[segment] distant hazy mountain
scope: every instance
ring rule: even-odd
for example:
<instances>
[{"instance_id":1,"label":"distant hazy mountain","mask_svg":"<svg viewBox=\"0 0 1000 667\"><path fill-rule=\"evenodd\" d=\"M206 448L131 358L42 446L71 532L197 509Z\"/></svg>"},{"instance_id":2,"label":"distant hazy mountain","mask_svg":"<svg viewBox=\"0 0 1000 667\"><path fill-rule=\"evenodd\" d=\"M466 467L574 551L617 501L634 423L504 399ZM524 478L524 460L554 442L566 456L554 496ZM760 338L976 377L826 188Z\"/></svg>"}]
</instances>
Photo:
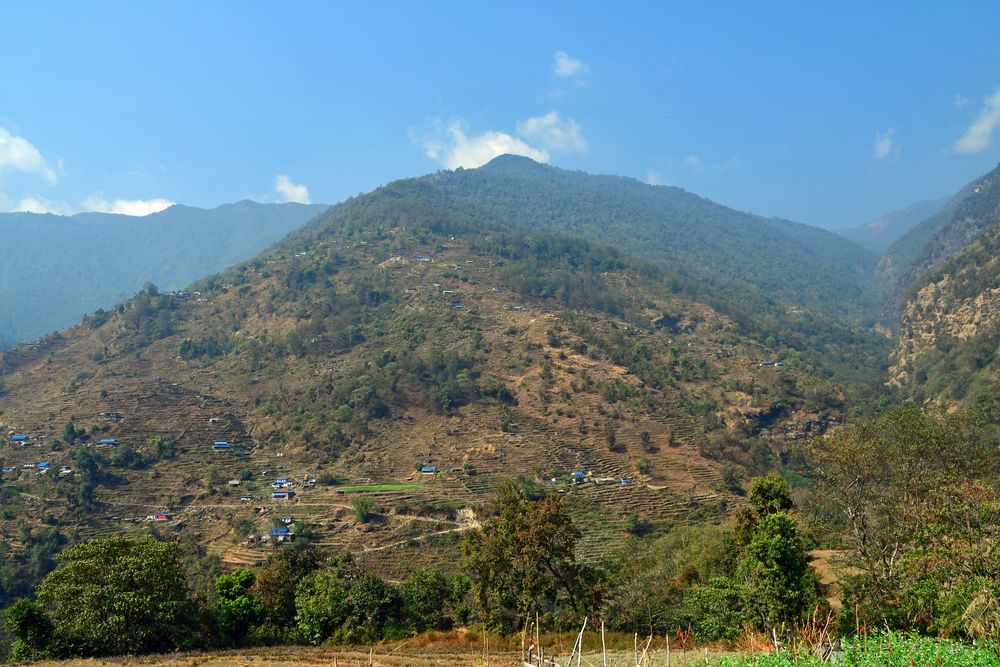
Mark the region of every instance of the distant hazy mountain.
<instances>
[{"instance_id":1,"label":"distant hazy mountain","mask_svg":"<svg viewBox=\"0 0 1000 667\"><path fill-rule=\"evenodd\" d=\"M954 197L949 196L936 199L922 201L905 208L888 213L860 227L838 230L837 233L878 254L884 253L892 243L922 222L945 208Z\"/></svg>"},{"instance_id":2,"label":"distant hazy mountain","mask_svg":"<svg viewBox=\"0 0 1000 667\"><path fill-rule=\"evenodd\" d=\"M1000 201L1000 166L965 186L942 208L895 241L887 250L880 261L873 279L874 290L885 302L882 322L889 328L895 330L904 305L914 286L929 272L976 241L982 233L997 222L997 206Z\"/></svg>"},{"instance_id":3,"label":"distant hazy mountain","mask_svg":"<svg viewBox=\"0 0 1000 667\"><path fill-rule=\"evenodd\" d=\"M47 214L17 213L0 214L0 349L17 342L32 339L77 322L86 313L109 307L138 291L148 281L165 290L174 290L256 254L325 209L325 205L266 204L244 201L207 210L177 205L144 218L91 212L68 217Z\"/></svg>"}]
</instances>

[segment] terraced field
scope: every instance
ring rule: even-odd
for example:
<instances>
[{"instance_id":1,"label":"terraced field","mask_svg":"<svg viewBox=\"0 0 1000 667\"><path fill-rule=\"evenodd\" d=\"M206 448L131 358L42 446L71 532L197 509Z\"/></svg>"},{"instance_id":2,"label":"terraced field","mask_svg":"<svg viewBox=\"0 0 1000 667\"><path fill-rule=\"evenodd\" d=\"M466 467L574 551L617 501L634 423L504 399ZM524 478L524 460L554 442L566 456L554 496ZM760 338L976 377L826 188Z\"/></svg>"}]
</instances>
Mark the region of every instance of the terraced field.
<instances>
[{"instance_id":1,"label":"terraced field","mask_svg":"<svg viewBox=\"0 0 1000 667\"><path fill-rule=\"evenodd\" d=\"M637 513L663 529L677 522L716 518L741 501L723 485L720 464L702 454L707 439L764 408L761 399L734 388L770 382L754 361L771 355L760 344L738 337L732 324L708 308L669 296L645 297L648 318L662 311L689 313L674 333L640 327L598 311L566 311L553 299L515 294L500 278L501 263L455 242L378 260L372 245L321 240L295 256L279 254L244 271L243 286L225 284L181 306L173 334L137 346L119 318L97 327L85 323L51 339L4 355L5 392L0 397L0 433L30 433L32 445L0 444L2 463L15 469L4 478L20 488L18 516L0 520L0 538L17 547L17 518L40 528L52 520L81 539L148 527L194 535L233 568L262 561L276 545L247 542L248 534L260 535L289 518L296 531L328 550L349 549L388 577L402 577L416 565L455 558L461 533L473 527L500 480L519 476L564 497L584 533L579 556L590 561L611 555L625 536L625 519ZM362 424L332 454L326 440L331 424L295 404L322 388L348 382L398 341L405 322L430 322L461 345L479 335L483 374L511 391L511 401L479 400L442 412L414 403ZM178 357L179 340L217 335L220 321L236 345L285 337L304 307L275 301L291 267L332 257L356 268L336 275L332 289L346 289L373 270L395 296L390 319L374 323L364 342L350 349L273 358L267 367L251 355L233 353L208 361ZM598 339L585 340L566 318L582 319L596 335L639 341L666 362L678 354L709 369L706 375L682 379L650 393L629 369L613 362ZM108 459L129 447L148 459L144 465L106 469L113 477L97 486L94 507L83 515L68 503L83 480L79 472L57 473L76 467L75 450L81 445ZM789 410L772 428L776 448L819 419L817 415ZM707 395L720 405L711 423L684 406ZM149 460L153 436L174 440L177 452L158 461ZM372 519L358 521L351 504L361 494L373 500ZM272 499L272 481L287 477L296 495L289 499ZM88 435L74 445L61 442L67 422ZM805 371L788 368L783 383L816 383ZM608 400L610 386L624 387L634 398ZM21 466L45 460L52 466L45 474ZM634 290L629 281L608 273L607 283ZM584 472L586 482L571 484L571 472ZM434 254L433 261L413 261L416 252ZM437 474L419 474L421 464L437 467ZM173 515L167 521L146 521L159 512ZM232 449L214 450L213 442L229 442ZM608 447L606 430L615 432L615 447ZM96 444L111 437L116 445Z\"/></svg>"}]
</instances>

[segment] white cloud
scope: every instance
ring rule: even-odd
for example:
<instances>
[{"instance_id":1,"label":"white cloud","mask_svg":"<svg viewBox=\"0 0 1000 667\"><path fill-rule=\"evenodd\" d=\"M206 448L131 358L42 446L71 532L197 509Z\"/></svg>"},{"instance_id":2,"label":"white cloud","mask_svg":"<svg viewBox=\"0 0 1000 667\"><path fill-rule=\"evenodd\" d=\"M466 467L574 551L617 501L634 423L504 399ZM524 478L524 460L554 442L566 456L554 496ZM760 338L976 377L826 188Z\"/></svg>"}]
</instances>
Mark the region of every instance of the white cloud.
<instances>
[{"instance_id":1,"label":"white cloud","mask_svg":"<svg viewBox=\"0 0 1000 667\"><path fill-rule=\"evenodd\" d=\"M550 150L578 153L586 153L589 149L589 144L582 134L580 125L574 120L561 118L557 111L552 111L542 116L529 118L517 124L517 133L526 138L537 141Z\"/></svg>"},{"instance_id":2,"label":"white cloud","mask_svg":"<svg viewBox=\"0 0 1000 667\"><path fill-rule=\"evenodd\" d=\"M294 183L287 175L278 175L275 179L275 189L282 197L284 202L292 202L306 204L311 203L308 188L304 185Z\"/></svg>"},{"instance_id":3,"label":"white cloud","mask_svg":"<svg viewBox=\"0 0 1000 667\"><path fill-rule=\"evenodd\" d=\"M702 161L698 156L694 155L688 155L683 159L684 164L695 169L701 169L705 166Z\"/></svg>"},{"instance_id":4,"label":"white cloud","mask_svg":"<svg viewBox=\"0 0 1000 667\"><path fill-rule=\"evenodd\" d=\"M523 155L539 162L547 163L551 157L546 150L535 148L523 141L506 133L493 130L486 131L478 135L468 136L461 122L456 122L447 127L445 138L427 139L422 143L426 155L449 169L478 167L503 154Z\"/></svg>"},{"instance_id":5,"label":"white cloud","mask_svg":"<svg viewBox=\"0 0 1000 667\"><path fill-rule=\"evenodd\" d=\"M953 101L953 105L959 108L965 107L969 104L971 100L967 97L961 94L955 94Z\"/></svg>"},{"instance_id":6,"label":"white cloud","mask_svg":"<svg viewBox=\"0 0 1000 667\"><path fill-rule=\"evenodd\" d=\"M41 214L50 213L58 215L70 215L72 212L70 207L63 202L53 202L41 197L28 196L21 199L19 203L12 208L13 212L25 212Z\"/></svg>"},{"instance_id":7,"label":"white cloud","mask_svg":"<svg viewBox=\"0 0 1000 667\"><path fill-rule=\"evenodd\" d=\"M997 88L986 101L982 110L977 118L967 129L964 135L956 141L953 148L956 153L976 153L982 151L990 145L993 131L1000 122L1000 88Z\"/></svg>"},{"instance_id":8,"label":"white cloud","mask_svg":"<svg viewBox=\"0 0 1000 667\"><path fill-rule=\"evenodd\" d=\"M589 66L581 60L570 55L564 51L557 51L554 56L553 71L556 76L566 78L575 76L585 74L589 71Z\"/></svg>"},{"instance_id":9,"label":"white cloud","mask_svg":"<svg viewBox=\"0 0 1000 667\"><path fill-rule=\"evenodd\" d=\"M159 198L144 200L135 200L117 199L110 202L97 195L93 195L87 198L83 203L84 210L88 211L117 214L141 217L164 210L176 204L170 200Z\"/></svg>"},{"instance_id":10,"label":"white cloud","mask_svg":"<svg viewBox=\"0 0 1000 667\"><path fill-rule=\"evenodd\" d=\"M895 128L890 128L884 132L876 132L876 136L873 148L874 157L879 160L883 160L894 153L894 149L898 154L898 147L896 147L894 140Z\"/></svg>"},{"instance_id":11,"label":"white cloud","mask_svg":"<svg viewBox=\"0 0 1000 667\"><path fill-rule=\"evenodd\" d=\"M647 171L647 173L645 181L647 184L656 186L665 184L663 177L660 173L652 169Z\"/></svg>"},{"instance_id":12,"label":"white cloud","mask_svg":"<svg viewBox=\"0 0 1000 667\"><path fill-rule=\"evenodd\" d=\"M49 167L39 150L27 140L22 137L12 135L9 131L0 126L0 171L7 170L14 170L29 173L36 173L42 176L51 184L57 183L58 179L56 172Z\"/></svg>"}]
</instances>

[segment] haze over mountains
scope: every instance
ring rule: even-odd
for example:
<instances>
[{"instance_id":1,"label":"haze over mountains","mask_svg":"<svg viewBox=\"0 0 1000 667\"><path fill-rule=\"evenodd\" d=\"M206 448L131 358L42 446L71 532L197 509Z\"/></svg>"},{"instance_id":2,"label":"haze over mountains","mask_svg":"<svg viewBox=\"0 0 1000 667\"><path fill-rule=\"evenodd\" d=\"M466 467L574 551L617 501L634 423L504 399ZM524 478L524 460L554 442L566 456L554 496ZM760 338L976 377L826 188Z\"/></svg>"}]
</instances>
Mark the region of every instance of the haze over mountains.
<instances>
[{"instance_id":1,"label":"haze over mountains","mask_svg":"<svg viewBox=\"0 0 1000 667\"><path fill-rule=\"evenodd\" d=\"M142 217L87 212L69 217L48 214L0 213L0 329L0 349L56 331L77 322L86 313L110 307L134 294L148 281L165 290L180 289L199 279L258 253L326 208L322 205L266 204L244 201L207 210L179 205Z\"/></svg>"},{"instance_id":2,"label":"haze over mountains","mask_svg":"<svg viewBox=\"0 0 1000 667\"><path fill-rule=\"evenodd\" d=\"M860 227L838 230L837 233L865 248L877 254L881 255L898 239L923 221L937 213L947 206L952 197L948 196L939 198L921 201L901 209L890 212Z\"/></svg>"}]
</instances>

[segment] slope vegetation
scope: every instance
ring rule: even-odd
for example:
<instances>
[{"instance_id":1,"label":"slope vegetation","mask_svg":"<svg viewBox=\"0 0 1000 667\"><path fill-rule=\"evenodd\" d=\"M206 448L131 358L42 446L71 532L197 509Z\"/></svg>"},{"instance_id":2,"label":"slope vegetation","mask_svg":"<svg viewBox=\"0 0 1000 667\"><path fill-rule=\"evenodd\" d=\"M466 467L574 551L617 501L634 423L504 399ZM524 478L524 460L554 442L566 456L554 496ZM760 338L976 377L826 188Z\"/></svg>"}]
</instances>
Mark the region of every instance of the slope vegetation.
<instances>
[{"instance_id":1,"label":"slope vegetation","mask_svg":"<svg viewBox=\"0 0 1000 667\"><path fill-rule=\"evenodd\" d=\"M519 477L529 490L562 491L585 533L580 556L593 560L614 550L631 515L643 515L657 526L718 516L739 501L741 479L782 462L792 442L824 430L845 411L844 393L794 349L776 342L774 332L746 328L721 311L693 298L672 266L633 259L616 250L559 235L518 233L511 222L411 194L413 188L433 190L434 177L385 188L337 207L269 253L193 286L190 300L149 290L44 342L22 346L2 356L1 430L31 439L3 444L5 512L0 533L14 551L52 524L76 538L136 529L137 522L163 511L163 523L207 543L233 565L260 560L267 551L245 540L289 521L321 546L351 549L392 577L428 561L454 556L458 535L475 522L474 511L502 478ZM286 477L297 492L293 499L272 499L272 481ZM359 512L358 497L370 498L371 511Z\"/></svg>"},{"instance_id":2,"label":"slope vegetation","mask_svg":"<svg viewBox=\"0 0 1000 667\"><path fill-rule=\"evenodd\" d=\"M939 401L948 405L971 404L989 412L993 421L1000 421L1000 364L997 357L1000 346L1000 216L995 209L993 215L997 221L980 238L918 283L902 314L900 339L893 355L888 381L916 402Z\"/></svg>"}]
</instances>

